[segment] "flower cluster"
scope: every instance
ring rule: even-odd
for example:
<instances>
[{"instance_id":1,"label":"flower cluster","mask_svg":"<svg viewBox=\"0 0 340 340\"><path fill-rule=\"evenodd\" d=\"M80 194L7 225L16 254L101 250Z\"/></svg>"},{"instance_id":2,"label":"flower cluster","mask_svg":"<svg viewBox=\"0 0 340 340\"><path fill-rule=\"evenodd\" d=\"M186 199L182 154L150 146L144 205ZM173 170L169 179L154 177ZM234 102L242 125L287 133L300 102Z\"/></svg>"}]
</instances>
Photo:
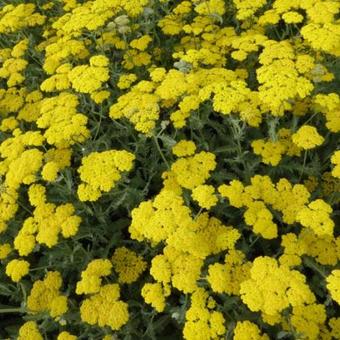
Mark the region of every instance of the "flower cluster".
<instances>
[{"instance_id":1,"label":"flower cluster","mask_svg":"<svg viewBox=\"0 0 340 340\"><path fill-rule=\"evenodd\" d=\"M18 339L19 340L25 340L23 339L32 340L43 340L43 338L39 330L37 323L34 321L28 321L22 325L19 330Z\"/></svg>"},{"instance_id":2,"label":"flower cluster","mask_svg":"<svg viewBox=\"0 0 340 340\"><path fill-rule=\"evenodd\" d=\"M216 309L216 303L213 298L209 297L209 294L201 288L199 288L191 295L191 305L185 314L186 320L185 326L183 330L183 335L185 339L198 339L203 338L208 340L221 338L225 334L226 330L224 323L225 321L222 313L213 309Z\"/></svg>"},{"instance_id":3,"label":"flower cluster","mask_svg":"<svg viewBox=\"0 0 340 340\"><path fill-rule=\"evenodd\" d=\"M252 226L255 233L262 235L262 237L269 239L277 237L278 233L277 226L273 220L274 216L269 207L278 211L282 214L282 220L288 224L299 222L306 227L311 227L309 223L301 220L305 210L310 211L309 209L320 204L326 208L319 208L326 211L319 221L312 222L315 227L323 229L324 217L327 216L327 220L329 227L325 226L326 231L320 231L320 234L324 233L328 233L332 235L333 222L329 216L331 209L325 202L320 199L313 201L308 205L310 194L304 186L299 184L292 185L288 180L283 178L275 186L268 176L255 175L251 180L251 184L245 187L240 181L234 180L229 183L229 185L223 184L218 189L222 196L228 198L230 205L238 208L245 207L244 219L247 225ZM294 200L294 205L290 204Z\"/></svg>"},{"instance_id":4,"label":"flower cluster","mask_svg":"<svg viewBox=\"0 0 340 340\"><path fill-rule=\"evenodd\" d=\"M305 282L304 276L297 271L290 270L282 264L280 267L275 259L267 257L257 257L254 261L250 270L250 278L242 282L240 286L240 292L242 299L252 311L260 311L266 315L278 318L280 313L289 306L297 306L314 303L316 299L314 295ZM276 282L275 286L272 282Z\"/></svg>"},{"instance_id":5,"label":"flower cluster","mask_svg":"<svg viewBox=\"0 0 340 340\"><path fill-rule=\"evenodd\" d=\"M322 144L324 140L324 138L318 134L316 128L311 126L306 125L302 127L301 127L297 132L292 135L292 140L297 146L306 150L311 149Z\"/></svg>"},{"instance_id":6,"label":"flower cluster","mask_svg":"<svg viewBox=\"0 0 340 340\"><path fill-rule=\"evenodd\" d=\"M59 0L0 1L0 338L25 340L126 339L249 340L287 339L324 340L340 339L340 231L339 227L340 187L340 153L339 149L340 115L339 77L340 3L336 0Z\"/></svg>"},{"instance_id":7,"label":"flower cluster","mask_svg":"<svg viewBox=\"0 0 340 340\"><path fill-rule=\"evenodd\" d=\"M274 166L278 165L284 155L293 156L300 156L301 152L301 148L296 143L292 141L292 136L289 129L282 128L278 131L277 135L278 139L273 141L271 140L259 139L253 140L251 144L255 154L261 156L262 162L266 164Z\"/></svg>"},{"instance_id":8,"label":"flower cluster","mask_svg":"<svg viewBox=\"0 0 340 340\"><path fill-rule=\"evenodd\" d=\"M234 330L234 339L237 340L242 340L246 338L253 339L263 340L267 340L269 339L267 335L262 335L260 330L258 326L255 324L249 321L239 321L236 326Z\"/></svg>"},{"instance_id":9,"label":"flower cluster","mask_svg":"<svg viewBox=\"0 0 340 340\"><path fill-rule=\"evenodd\" d=\"M6 269L6 274L11 277L11 279L15 282L16 282L20 281L22 277L28 274L30 265L28 261L14 259L7 264Z\"/></svg>"},{"instance_id":10,"label":"flower cluster","mask_svg":"<svg viewBox=\"0 0 340 340\"><path fill-rule=\"evenodd\" d=\"M340 178L340 151L337 151L332 155L331 162L335 165L332 171L332 175L337 178Z\"/></svg>"},{"instance_id":11,"label":"flower cluster","mask_svg":"<svg viewBox=\"0 0 340 340\"><path fill-rule=\"evenodd\" d=\"M97 325L101 327L109 326L113 330L117 330L123 326L128 321L129 317L128 308L127 304L119 299L120 295L119 286L116 284L108 284L101 287L97 293L86 299L82 303L80 310L81 319L85 322L91 325Z\"/></svg>"},{"instance_id":12,"label":"flower cluster","mask_svg":"<svg viewBox=\"0 0 340 340\"><path fill-rule=\"evenodd\" d=\"M118 282L123 283L129 284L136 281L139 277L142 272L146 269L146 263L142 257L138 256L135 252L128 249L124 247L121 247L116 249L112 257L112 262L114 270L118 273Z\"/></svg>"},{"instance_id":13,"label":"flower cluster","mask_svg":"<svg viewBox=\"0 0 340 340\"><path fill-rule=\"evenodd\" d=\"M107 68L109 61L107 57L98 55L90 58L90 65L85 65L77 66L70 70L67 75L69 80L72 85L72 88L78 92L87 93L91 94L91 96L96 102L100 102L108 97L109 93L105 92L103 97L99 91L105 81L106 82L109 78L109 73ZM102 100L98 100L98 93L99 95ZM60 68L56 71L60 70Z\"/></svg>"},{"instance_id":14,"label":"flower cluster","mask_svg":"<svg viewBox=\"0 0 340 340\"><path fill-rule=\"evenodd\" d=\"M43 244L50 248L54 246L58 243L58 238L60 234L65 238L69 238L73 236L77 233L81 221L80 217L74 214L75 210L74 206L72 204L68 203L57 206L46 201L46 188L38 184L34 184L30 186L28 194L31 205L34 206L33 216L27 218L23 224L14 240L14 246L21 256L27 256L32 252L36 244L36 243Z\"/></svg>"},{"instance_id":15,"label":"flower cluster","mask_svg":"<svg viewBox=\"0 0 340 340\"><path fill-rule=\"evenodd\" d=\"M338 303L340 302L340 291L339 287L340 281L340 271L338 270L334 270L330 273L332 274L328 277L327 278L327 287L331 294L333 299Z\"/></svg>"},{"instance_id":16,"label":"flower cluster","mask_svg":"<svg viewBox=\"0 0 340 340\"><path fill-rule=\"evenodd\" d=\"M58 96L45 99L41 102L40 110L41 114L37 121L38 128L44 129L44 136L49 144L54 145L59 148L64 148L77 142L83 142L89 136L89 132L86 127L87 121L87 117L76 110L79 103L76 95L65 92L61 92Z\"/></svg>"},{"instance_id":17,"label":"flower cluster","mask_svg":"<svg viewBox=\"0 0 340 340\"><path fill-rule=\"evenodd\" d=\"M78 170L82 182L78 188L78 196L81 201L96 201L102 194L102 192L109 192L121 178L121 172L132 170L133 162L135 156L127 151L109 150L110 151L98 152L94 152L83 158L82 163Z\"/></svg>"},{"instance_id":18,"label":"flower cluster","mask_svg":"<svg viewBox=\"0 0 340 340\"><path fill-rule=\"evenodd\" d=\"M67 312L68 308L67 301L67 297L59 292L62 285L62 278L60 272L48 272L43 280L38 280L34 282L31 292L27 299L27 305L28 309L31 313L48 312L50 316L54 318L62 315Z\"/></svg>"}]
</instances>

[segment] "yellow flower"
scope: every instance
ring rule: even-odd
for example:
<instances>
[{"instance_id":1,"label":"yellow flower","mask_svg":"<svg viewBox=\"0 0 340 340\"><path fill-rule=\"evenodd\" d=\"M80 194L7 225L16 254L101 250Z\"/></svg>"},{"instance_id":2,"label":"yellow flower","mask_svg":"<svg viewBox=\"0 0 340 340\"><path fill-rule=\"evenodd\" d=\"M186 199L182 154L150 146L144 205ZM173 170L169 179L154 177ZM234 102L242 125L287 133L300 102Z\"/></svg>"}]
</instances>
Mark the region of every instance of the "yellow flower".
<instances>
[{"instance_id":1,"label":"yellow flower","mask_svg":"<svg viewBox=\"0 0 340 340\"><path fill-rule=\"evenodd\" d=\"M111 273L112 263L107 259L95 259L90 262L87 267L86 270L82 271L81 276L81 281L78 282L76 288L76 294L80 295L81 294L88 294L95 293L99 292L102 280L101 277L109 275Z\"/></svg>"},{"instance_id":2,"label":"yellow flower","mask_svg":"<svg viewBox=\"0 0 340 340\"><path fill-rule=\"evenodd\" d=\"M174 173L178 182L183 188L192 189L204 183L210 176L210 172L216 168L215 154L203 151L190 157L185 158L181 158L172 164L171 169Z\"/></svg>"},{"instance_id":3,"label":"yellow flower","mask_svg":"<svg viewBox=\"0 0 340 340\"><path fill-rule=\"evenodd\" d=\"M213 291L219 293L223 293L239 295L240 288L240 284L245 280L249 279L250 273L251 263L246 261L244 253L238 250L230 250L228 254L225 257L225 264L216 263L209 265L208 269L208 273L207 280L211 286Z\"/></svg>"},{"instance_id":4,"label":"yellow flower","mask_svg":"<svg viewBox=\"0 0 340 340\"><path fill-rule=\"evenodd\" d=\"M22 325L19 330L19 334L17 340L43 340L43 337L39 331L39 329L37 323L34 321L28 321Z\"/></svg>"},{"instance_id":5,"label":"yellow flower","mask_svg":"<svg viewBox=\"0 0 340 340\"><path fill-rule=\"evenodd\" d=\"M159 68L155 68L151 70L150 71L150 76L152 80L152 81L156 82L160 82L165 78L166 74L166 69L161 67L157 67Z\"/></svg>"},{"instance_id":6,"label":"yellow flower","mask_svg":"<svg viewBox=\"0 0 340 340\"><path fill-rule=\"evenodd\" d=\"M221 16L226 13L224 12L226 11L225 6L225 2L222 0L204 0L196 5L195 8L195 12L196 12L201 15L209 15L213 16L214 15Z\"/></svg>"},{"instance_id":7,"label":"yellow flower","mask_svg":"<svg viewBox=\"0 0 340 340\"><path fill-rule=\"evenodd\" d=\"M201 269L203 265L203 260L197 257L182 251L168 245L163 251L164 254L170 264L171 268L171 275L172 273L171 282L173 287L176 288L184 293L190 293L194 291L197 287L197 281L200 275Z\"/></svg>"},{"instance_id":8,"label":"yellow flower","mask_svg":"<svg viewBox=\"0 0 340 340\"><path fill-rule=\"evenodd\" d=\"M145 283L141 291L141 293L146 303L149 304L156 309L157 312L163 312L165 308L165 297L166 297L162 284L158 283Z\"/></svg>"},{"instance_id":9,"label":"yellow flower","mask_svg":"<svg viewBox=\"0 0 340 340\"><path fill-rule=\"evenodd\" d=\"M73 205L68 203L59 206L46 202L45 189L42 185L32 185L30 188L28 193L30 202L35 208L32 216L27 218L14 241L15 249L19 250L19 255L27 255L32 252L36 242L52 247L58 243L58 237L60 233L65 237L69 237L75 235L81 222L81 217L74 215L75 209Z\"/></svg>"},{"instance_id":10,"label":"yellow flower","mask_svg":"<svg viewBox=\"0 0 340 340\"><path fill-rule=\"evenodd\" d=\"M98 152L94 152L82 158L82 164L78 170L82 182L78 188L78 196L81 201L96 201L102 194L102 192L109 192L121 178L121 172L132 170L133 162L135 158L133 154L126 151L110 150L111 151Z\"/></svg>"},{"instance_id":11,"label":"yellow flower","mask_svg":"<svg viewBox=\"0 0 340 340\"><path fill-rule=\"evenodd\" d=\"M146 263L142 257L138 256L135 252L128 249L124 247L121 247L116 249L114 253L112 258L112 262L114 270L118 273L118 281L121 283L125 283L129 284L136 281L140 275L146 268Z\"/></svg>"},{"instance_id":12,"label":"yellow flower","mask_svg":"<svg viewBox=\"0 0 340 340\"><path fill-rule=\"evenodd\" d=\"M309 95L313 89L313 85L309 79L299 74L295 58L295 53L292 45L288 40L280 41L267 40L263 44L265 47L260 56L258 61L263 65L256 70L257 79L261 85L259 87L259 97L263 104L270 110L272 115L277 116L282 116L286 110L291 110L291 105L290 101L295 98L303 99Z\"/></svg>"},{"instance_id":13,"label":"yellow flower","mask_svg":"<svg viewBox=\"0 0 340 340\"><path fill-rule=\"evenodd\" d=\"M240 181L236 180L232 180L229 185L224 184L219 187L218 190L220 194L224 197L229 199L230 204L235 207L238 208L242 207L244 205L243 198L244 187L242 183Z\"/></svg>"},{"instance_id":14,"label":"yellow flower","mask_svg":"<svg viewBox=\"0 0 340 340\"><path fill-rule=\"evenodd\" d=\"M67 297L60 294L59 290L62 284L62 280L61 276L59 272L48 272L43 280L38 280L34 282L31 292L27 299L27 307L31 313L48 312L54 318L66 313L68 309L67 304Z\"/></svg>"},{"instance_id":15,"label":"yellow flower","mask_svg":"<svg viewBox=\"0 0 340 340\"><path fill-rule=\"evenodd\" d=\"M92 56L90 59L90 65L94 67L105 67L109 65L109 60L106 56L102 55L98 55L96 56Z\"/></svg>"},{"instance_id":16,"label":"yellow flower","mask_svg":"<svg viewBox=\"0 0 340 340\"><path fill-rule=\"evenodd\" d=\"M287 12L282 15L282 19L288 24L290 24L299 23L303 21L304 17L302 15L297 12L293 11L288 11L290 12Z\"/></svg>"},{"instance_id":17,"label":"yellow flower","mask_svg":"<svg viewBox=\"0 0 340 340\"><path fill-rule=\"evenodd\" d=\"M304 39L310 44L312 48L318 51L323 51L327 53L332 54L338 57L340 54L338 44L340 37L340 32L338 26L334 23L329 22L325 23L316 23L312 22L302 27L301 32Z\"/></svg>"},{"instance_id":18,"label":"yellow flower","mask_svg":"<svg viewBox=\"0 0 340 340\"><path fill-rule=\"evenodd\" d=\"M178 142L172 149L173 154L177 156L177 157L190 156L194 154L196 150L196 146L194 142L192 141L182 140Z\"/></svg>"},{"instance_id":19,"label":"yellow flower","mask_svg":"<svg viewBox=\"0 0 340 340\"><path fill-rule=\"evenodd\" d=\"M32 184L29 189L28 194L30 203L34 206L38 206L44 204L46 200L46 195L45 197L46 190L47 189L43 186L39 184Z\"/></svg>"},{"instance_id":20,"label":"yellow flower","mask_svg":"<svg viewBox=\"0 0 340 340\"><path fill-rule=\"evenodd\" d=\"M6 258L10 253L12 250L11 245L8 243L4 243L6 244L1 244L0 247L0 260L2 260Z\"/></svg>"},{"instance_id":21,"label":"yellow flower","mask_svg":"<svg viewBox=\"0 0 340 340\"><path fill-rule=\"evenodd\" d=\"M266 0L253 0L255 1L249 0L232 0L235 5L237 9L237 18L240 20L244 20L253 15L260 8L266 4Z\"/></svg>"},{"instance_id":22,"label":"yellow flower","mask_svg":"<svg viewBox=\"0 0 340 340\"><path fill-rule=\"evenodd\" d=\"M152 41L152 39L149 35L145 35L140 38L136 39L135 39L130 42L130 46L133 48L137 49L141 51L143 51L146 49L147 49L148 44Z\"/></svg>"},{"instance_id":23,"label":"yellow flower","mask_svg":"<svg viewBox=\"0 0 340 340\"><path fill-rule=\"evenodd\" d=\"M254 140L251 144L255 154L260 155L262 158L262 162L274 166L278 165L282 157L282 156L286 150L285 146L279 141L271 142L273 141L266 141L262 139L257 139L259 140Z\"/></svg>"},{"instance_id":24,"label":"yellow flower","mask_svg":"<svg viewBox=\"0 0 340 340\"><path fill-rule=\"evenodd\" d=\"M314 148L324 143L324 138L320 135L319 135L317 130L314 126L304 125L295 133L292 136L292 140L297 146L302 148L306 150Z\"/></svg>"},{"instance_id":25,"label":"yellow flower","mask_svg":"<svg viewBox=\"0 0 340 340\"><path fill-rule=\"evenodd\" d=\"M33 250L36 244L36 242L35 238L31 233L27 232L19 232L14 241L14 248L18 251L20 256L26 256L30 254Z\"/></svg>"},{"instance_id":26,"label":"yellow flower","mask_svg":"<svg viewBox=\"0 0 340 340\"><path fill-rule=\"evenodd\" d=\"M165 285L170 283L171 281L171 264L168 260L168 258L164 255L156 255L152 260L151 264L150 273L155 280L164 284Z\"/></svg>"},{"instance_id":27,"label":"yellow flower","mask_svg":"<svg viewBox=\"0 0 340 340\"><path fill-rule=\"evenodd\" d=\"M14 117L8 117L10 118L3 119L0 126L0 131L4 132L8 131L12 131L16 128L18 127L19 123Z\"/></svg>"},{"instance_id":28,"label":"yellow flower","mask_svg":"<svg viewBox=\"0 0 340 340\"><path fill-rule=\"evenodd\" d=\"M333 235L334 224L333 220L329 217L333 210L331 206L327 203L321 199L316 199L318 200L313 201L307 206L303 207L298 213L296 219L299 222L305 227L311 228L315 233L320 236L325 235Z\"/></svg>"},{"instance_id":29,"label":"yellow flower","mask_svg":"<svg viewBox=\"0 0 340 340\"><path fill-rule=\"evenodd\" d=\"M222 312L211 310L214 308L214 304L206 291L202 288L197 288L191 296L191 304L185 315L186 319L183 331L184 339L189 340L205 339L210 340L222 338L226 332L225 321Z\"/></svg>"},{"instance_id":30,"label":"yellow flower","mask_svg":"<svg viewBox=\"0 0 340 340\"><path fill-rule=\"evenodd\" d=\"M87 121L87 117L80 113L78 113L76 109L79 103L77 96L73 94L65 92L61 92L58 96L44 99L41 104L41 115L37 121L37 126L42 129L45 129L44 135L49 143L58 147L59 148L64 148L77 143L85 141L88 137L90 133L86 127Z\"/></svg>"},{"instance_id":31,"label":"yellow flower","mask_svg":"<svg viewBox=\"0 0 340 340\"><path fill-rule=\"evenodd\" d=\"M197 201L200 207L208 210L216 204L218 200L215 194L215 190L213 186L209 185L199 185L192 190L192 198L196 201Z\"/></svg>"},{"instance_id":32,"label":"yellow flower","mask_svg":"<svg viewBox=\"0 0 340 340\"><path fill-rule=\"evenodd\" d=\"M273 215L263 202L259 201L256 201L248 205L248 208L244 214L245 222L249 225L253 226L253 231L258 234L260 234L263 238L270 239L276 238L278 236L278 232L277 225L273 221Z\"/></svg>"},{"instance_id":33,"label":"yellow flower","mask_svg":"<svg viewBox=\"0 0 340 340\"><path fill-rule=\"evenodd\" d=\"M124 301L119 300L120 294L119 286L116 284L108 284L101 287L98 293L83 301L80 310L80 314L82 321L86 322L91 325L97 325L100 327L110 327L113 331L120 329L125 324L126 324L129 318L128 306Z\"/></svg>"},{"instance_id":34,"label":"yellow flower","mask_svg":"<svg viewBox=\"0 0 340 340\"><path fill-rule=\"evenodd\" d=\"M129 92L119 97L117 103L113 104L110 109L110 117L113 119L119 119L125 117L135 126L136 130L146 134L150 134L154 127L159 117L160 108L159 105L159 98L157 95L150 93L153 89L153 84L150 82L143 81L132 87Z\"/></svg>"},{"instance_id":35,"label":"yellow flower","mask_svg":"<svg viewBox=\"0 0 340 340\"><path fill-rule=\"evenodd\" d=\"M187 91L188 87L185 76L182 72L172 69L167 74L164 79L161 83L157 88L155 92L158 95L163 99L167 100L168 99L175 99L179 97L185 93Z\"/></svg>"},{"instance_id":36,"label":"yellow flower","mask_svg":"<svg viewBox=\"0 0 340 340\"><path fill-rule=\"evenodd\" d=\"M332 156L331 159L331 163L335 165L332 171L332 175L337 178L340 178L340 151L336 151Z\"/></svg>"},{"instance_id":37,"label":"yellow flower","mask_svg":"<svg viewBox=\"0 0 340 340\"><path fill-rule=\"evenodd\" d=\"M315 297L306 282L306 277L297 271L291 270L285 266L279 266L277 262L274 258L266 257L257 257L254 261L250 271L251 278L242 282L240 291L242 301L249 307L251 311L260 311L270 316L274 316L290 306L301 306L301 305L315 302Z\"/></svg>"},{"instance_id":38,"label":"yellow flower","mask_svg":"<svg viewBox=\"0 0 340 340\"><path fill-rule=\"evenodd\" d=\"M10 163L8 171L6 175L6 184L10 187L17 189L19 188L20 184L30 184L36 181L36 176L38 171L42 165L43 153L37 149L31 149L23 152L17 159Z\"/></svg>"},{"instance_id":39,"label":"yellow flower","mask_svg":"<svg viewBox=\"0 0 340 340\"><path fill-rule=\"evenodd\" d=\"M108 59L104 56L95 56L90 59L90 66L86 65L76 66L68 73L68 77L74 89L79 92L86 93L91 93L95 92L101 88L104 82L106 82L109 78L109 71L107 67L108 63Z\"/></svg>"},{"instance_id":40,"label":"yellow flower","mask_svg":"<svg viewBox=\"0 0 340 340\"><path fill-rule=\"evenodd\" d=\"M137 80L137 76L135 74L131 73L132 74L122 74L119 78L117 85L119 89L126 89L130 87L132 83L133 83Z\"/></svg>"},{"instance_id":41,"label":"yellow flower","mask_svg":"<svg viewBox=\"0 0 340 340\"><path fill-rule=\"evenodd\" d=\"M340 304L340 270L333 270L330 275L326 278L327 286L327 288L329 291L333 300Z\"/></svg>"},{"instance_id":42,"label":"yellow flower","mask_svg":"<svg viewBox=\"0 0 340 340\"><path fill-rule=\"evenodd\" d=\"M257 325L251 322L246 320L247 321L238 321L234 330L234 340L247 340L245 339L254 340L269 340L269 338L266 334L262 335L261 336L261 331Z\"/></svg>"},{"instance_id":43,"label":"yellow flower","mask_svg":"<svg viewBox=\"0 0 340 340\"><path fill-rule=\"evenodd\" d=\"M292 310L291 323L292 325L298 333L302 333L307 339L318 339L320 334L320 328L325 322L327 317L326 314L325 306L320 304L314 304L316 303L308 305L294 306Z\"/></svg>"},{"instance_id":44,"label":"yellow flower","mask_svg":"<svg viewBox=\"0 0 340 340\"><path fill-rule=\"evenodd\" d=\"M59 167L57 163L55 162L49 162L45 164L42 170L41 175L44 180L47 181L51 182L56 180L59 169Z\"/></svg>"},{"instance_id":45,"label":"yellow flower","mask_svg":"<svg viewBox=\"0 0 340 340\"><path fill-rule=\"evenodd\" d=\"M64 331L60 333L59 334L57 338L57 340L77 340L77 337L73 335L66 331Z\"/></svg>"},{"instance_id":46,"label":"yellow flower","mask_svg":"<svg viewBox=\"0 0 340 340\"><path fill-rule=\"evenodd\" d=\"M6 267L6 274L11 277L11 279L15 282L19 282L23 276L27 275L29 272L30 263L24 260L20 260L14 259L9 262Z\"/></svg>"},{"instance_id":47,"label":"yellow flower","mask_svg":"<svg viewBox=\"0 0 340 340\"><path fill-rule=\"evenodd\" d=\"M110 97L110 91L104 90L100 91L99 91L91 93L91 99L97 104L101 104L102 102Z\"/></svg>"}]
</instances>

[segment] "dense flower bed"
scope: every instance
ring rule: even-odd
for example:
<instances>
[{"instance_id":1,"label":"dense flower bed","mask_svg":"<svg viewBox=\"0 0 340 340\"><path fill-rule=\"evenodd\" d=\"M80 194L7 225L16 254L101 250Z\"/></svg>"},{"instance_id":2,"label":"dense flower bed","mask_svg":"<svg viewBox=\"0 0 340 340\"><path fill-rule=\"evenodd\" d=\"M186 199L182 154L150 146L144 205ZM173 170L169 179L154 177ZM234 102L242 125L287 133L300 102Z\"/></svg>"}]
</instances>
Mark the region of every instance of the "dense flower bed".
<instances>
[{"instance_id":1,"label":"dense flower bed","mask_svg":"<svg viewBox=\"0 0 340 340\"><path fill-rule=\"evenodd\" d=\"M340 1L332 0L3 0L0 6L0 338L25 340L122 339L179 339L194 340L227 339L243 340L288 339L324 340L340 339L340 158L339 143L340 121Z\"/></svg>"}]
</instances>

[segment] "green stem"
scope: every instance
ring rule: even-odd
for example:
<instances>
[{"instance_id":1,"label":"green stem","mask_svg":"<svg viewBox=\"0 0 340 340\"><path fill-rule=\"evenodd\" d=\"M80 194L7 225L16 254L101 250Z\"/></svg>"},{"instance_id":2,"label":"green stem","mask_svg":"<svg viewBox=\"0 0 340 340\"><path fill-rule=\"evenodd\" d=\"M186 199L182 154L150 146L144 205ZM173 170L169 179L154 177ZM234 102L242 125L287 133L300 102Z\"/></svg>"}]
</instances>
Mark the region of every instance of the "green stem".
<instances>
[{"instance_id":1,"label":"green stem","mask_svg":"<svg viewBox=\"0 0 340 340\"><path fill-rule=\"evenodd\" d=\"M257 236L252 242L249 246L249 248L253 248L252 247L260 238L260 236Z\"/></svg>"},{"instance_id":2,"label":"green stem","mask_svg":"<svg viewBox=\"0 0 340 340\"><path fill-rule=\"evenodd\" d=\"M21 283L19 283L20 287L22 291L23 296L23 300L26 301L27 300L27 296L25 288L23 284Z\"/></svg>"},{"instance_id":3,"label":"green stem","mask_svg":"<svg viewBox=\"0 0 340 340\"><path fill-rule=\"evenodd\" d=\"M304 156L302 169L299 177L299 182L300 182L304 173L306 162L307 158L308 150L305 150Z\"/></svg>"},{"instance_id":4,"label":"green stem","mask_svg":"<svg viewBox=\"0 0 340 340\"><path fill-rule=\"evenodd\" d=\"M102 121L102 113L99 117L99 122L97 124L95 135L93 139L95 141L97 139L100 129Z\"/></svg>"},{"instance_id":5,"label":"green stem","mask_svg":"<svg viewBox=\"0 0 340 340\"><path fill-rule=\"evenodd\" d=\"M245 160L244 159L244 154L242 150L241 140L244 133L245 126L244 121L242 126L239 125L239 124L232 120L229 120L233 137L234 143L237 149L237 154L240 161L244 168L245 176L246 181L249 182L250 180L250 174L248 166Z\"/></svg>"},{"instance_id":6,"label":"green stem","mask_svg":"<svg viewBox=\"0 0 340 340\"><path fill-rule=\"evenodd\" d=\"M27 208L18 200L17 201L18 205L28 213L31 215L33 215L32 211Z\"/></svg>"},{"instance_id":7,"label":"green stem","mask_svg":"<svg viewBox=\"0 0 340 340\"><path fill-rule=\"evenodd\" d=\"M23 209L31 215L33 215L33 212L29 209L22 203L19 201L20 200L9 193L7 191L6 194L15 200L16 200L16 203Z\"/></svg>"},{"instance_id":8,"label":"green stem","mask_svg":"<svg viewBox=\"0 0 340 340\"><path fill-rule=\"evenodd\" d=\"M162 151L158 142L158 138L157 137L153 135L153 139L154 141L158 151L162 159L166 165L169 170L170 168L169 163L167 161Z\"/></svg>"},{"instance_id":9,"label":"green stem","mask_svg":"<svg viewBox=\"0 0 340 340\"><path fill-rule=\"evenodd\" d=\"M8 308L6 309L0 309L0 314L9 313L23 313L26 311L22 308Z\"/></svg>"},{"instance_id":10,"label":"green stem","mask_svg":"<svg viewBox=\"0 0 340 340\"><path fill-rule=\"evenodd\" d=\"M198 217L199 217L203 210L202 206L194 218L195 221Z\"/></svg>"},{"instance_id":11,"label":"green stem","mask_svg":"<svg viewBox=\"0 0 340 340\"><path fill-rule=\"evenodd\" d=\"M305 125L306 125L319 113L317 112L313 114L302 124Z\"/></svg>"},{"instance_id":12,"label":"green stem","mask_svg":"<svg viewBox=\"0 0 340 340\"><path fill-rule=\"evenodd\" d=\"M242 147L239 139L238 138L236 139L237 145L238 157L239 157L244 168L246 180L248 182L250 182L250 175L248 167L243 157Z\"/></svg>"},{"instance_id":13,"label":"green stem","mask_svg":"<svg viewBox=\"0 0 340 340\"><path fill-rule=\"evenodd\" d=\"M307 258L304 258L304 261L305 265L309 267L315 271L325 279L327 278L327 275L323 272L321 270L313 261Z\"/></svg>"}]
</instances>

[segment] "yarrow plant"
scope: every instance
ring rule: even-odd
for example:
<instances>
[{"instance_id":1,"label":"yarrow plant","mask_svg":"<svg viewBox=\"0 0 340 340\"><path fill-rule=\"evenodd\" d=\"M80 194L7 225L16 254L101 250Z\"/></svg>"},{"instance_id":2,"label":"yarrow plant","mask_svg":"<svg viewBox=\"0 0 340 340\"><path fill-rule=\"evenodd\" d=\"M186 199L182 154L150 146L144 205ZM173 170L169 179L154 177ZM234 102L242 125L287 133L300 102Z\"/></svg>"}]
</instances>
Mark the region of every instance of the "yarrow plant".
<instances>
[{"instance_id":1,"label":"yarrow plant","mask_svg":"<svg viewBox=\"0 0 340 340\"><path fill-rule=\"evenodd\" d=\"M340 155L339 144L340 122L340 1L334 0L0 0L0 338L26 340L122 339L249 340L290 339L320 340L340 339Z\"/></svg>"}]
</instances>

